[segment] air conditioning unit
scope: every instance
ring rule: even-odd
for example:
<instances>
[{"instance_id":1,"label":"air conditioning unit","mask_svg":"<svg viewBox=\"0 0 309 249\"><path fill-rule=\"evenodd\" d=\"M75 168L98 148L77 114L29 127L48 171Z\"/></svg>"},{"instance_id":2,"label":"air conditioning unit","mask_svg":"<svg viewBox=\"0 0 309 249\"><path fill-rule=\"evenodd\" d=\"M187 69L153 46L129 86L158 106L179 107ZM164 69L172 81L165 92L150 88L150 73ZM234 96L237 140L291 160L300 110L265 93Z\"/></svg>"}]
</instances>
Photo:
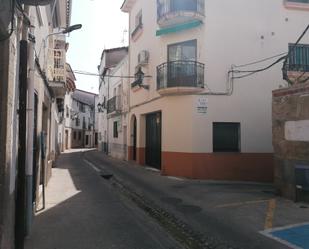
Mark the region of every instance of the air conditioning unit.
<instances>
[{"instance_id":1,"label":"air conditioning unit","mask_svg":"<svg viewBox=\"0 0 309 249\"><path fill-rule=\"evenodd\" d=\"M138 55L138 63L139 65L143 65L148 64L149 58L149 52L145 50L141 51Z\"/></svg>"}]
</instances>

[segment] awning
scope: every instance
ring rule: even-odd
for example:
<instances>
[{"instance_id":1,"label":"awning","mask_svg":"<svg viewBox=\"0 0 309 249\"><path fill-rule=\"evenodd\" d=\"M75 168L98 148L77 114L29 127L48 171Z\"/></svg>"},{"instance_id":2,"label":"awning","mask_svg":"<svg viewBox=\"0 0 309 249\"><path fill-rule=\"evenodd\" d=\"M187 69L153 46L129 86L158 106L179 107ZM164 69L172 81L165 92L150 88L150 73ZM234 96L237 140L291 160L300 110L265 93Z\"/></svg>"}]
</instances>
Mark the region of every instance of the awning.
<instances>
[{"instance_id":1,"label":"awning","mask_svg":"<svg viewBox=\"0 0 309 249\"><path fill-rule=\"evenodd\" d=\"M191 29L197 27L202 24L202 21L198 21L200 20L196 21L192 21L187 23L180 24L165 28L160 29L156 31L156 36L166 35L166 34L178 32L185 30Z\"/></svg>"}]
</instances>

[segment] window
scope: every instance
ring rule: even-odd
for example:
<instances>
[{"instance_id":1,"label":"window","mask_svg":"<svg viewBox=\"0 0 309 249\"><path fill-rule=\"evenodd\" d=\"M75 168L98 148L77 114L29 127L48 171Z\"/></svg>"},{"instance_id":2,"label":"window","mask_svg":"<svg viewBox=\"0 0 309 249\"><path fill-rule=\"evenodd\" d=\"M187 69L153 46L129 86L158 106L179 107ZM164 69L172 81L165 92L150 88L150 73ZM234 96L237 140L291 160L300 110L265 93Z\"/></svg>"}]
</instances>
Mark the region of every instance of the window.
<instances>
[{"instance_id":1,"label":"window","mask_svg":"<svg viewBox=\"0 0 309 249\"><path fill-rule=\"evenodd\" d=\"M85 105L83 103L79 103L79 111L85 113Z\"/></svg>"},{"instance_id":2,"label":"window","mask_svg":"<svg viewBox=\"0 0 309 249\"><path fill-rule=\"evenodd\" d=\"M136 15L135 20L135 26L133 32L132 31L131 36L133 39L137 39L140 35L142 30L143 25L142 20L142 10Z\"/></svg>"},{"instance_id":3,"label":"window","mask_svg":"<svg viewBox=\"0 0 309 249\"><path fill-rule=\"evenodd\" d=\"M116 120L113 124L113 136L114 138L118 138L118 123Z\"/></svg>"},{"instance_id":4,"label":"window","mask_svg":"<svg viewBox=\"0 0 309 249\"><path fill-rule=\"evenodd\" d=\"M76 126L78 127L80 125L80 121L79 117L76 117Z\"/></svg>"},{"instance_id":5,"label":"window","mask_svg":"<svg viewBox=\"0 0 309 249\"><path fill-rule=\"evenodd\" d=\"M197 40L190 40L192 41L187 41L179 43L169 45L168 48L168 61L176 61L183 60L192 61L196 61L196 57L197 51L196 46L197 48Z\"/></svg>"},{"instance_id":6,"label":"window","mask_svg":"<svg viewBox=\"0 0 309 249\"><path fill-rule=\"evenodd\" d=\"M214 124L213 122L213 152L240 152L240 123L219 122L215 122Z\"/></svg>"},{"instance_id":7,"label":"window","mask_svg":"<svg viewBox=\"0 0 309 249\"><path fill-rule=\"evenodd\" d=\"M137 15L136 14L135 21L135 28L142 26L142 11L141 9Z\"/></svg>"},{"instance_id":8,"label":"window","mask_svg":"<svg viewBox=\"0 0 309 249\"><path fill-rule=\"evenodd\" d=\"M69 109L67 105L66 108L66 117L69 118Z\"/></svg>"},{"instance_id":9,"label":"window","mask_svg":"<svg viewBox=\"0 0 309 249\"><path fill-rule=\"evenodd\" d=\"M293 44L289 44L289 50L291 53L288 59L288 70L290 71L294 71L309 72L309 45L303 44L297 44L296 46Z\"/></svg>"}]
</instances>

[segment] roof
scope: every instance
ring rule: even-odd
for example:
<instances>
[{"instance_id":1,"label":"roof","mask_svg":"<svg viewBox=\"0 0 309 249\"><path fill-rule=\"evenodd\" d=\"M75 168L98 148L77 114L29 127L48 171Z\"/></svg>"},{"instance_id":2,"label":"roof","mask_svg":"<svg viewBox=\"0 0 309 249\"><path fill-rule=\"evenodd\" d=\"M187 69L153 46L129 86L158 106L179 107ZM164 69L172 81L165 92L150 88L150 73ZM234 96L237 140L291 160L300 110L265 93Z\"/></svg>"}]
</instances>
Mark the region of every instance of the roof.
<instances>
[{"instance_id":1,"label":"roof","mask_svg":"<svg viewBox=\"0 0 309 249\"><path fill-rule=\"evenodd\" d=\"M128 12L126 13L130 12L136 1L137 0L124 0L123 5L122 3L121 10L124 12Z\"/></svg>"},{"instance_id":2,"label":"roof","mask_svg":"<svg viewBox=\"0 0 309 249\"><path fill-rule=\"evenodd\" d=\"M96 94L85 91L77 89L73 92L72 97L73 99L80 102L90 106L94 106L95 104L95 97L98 95Z\"/></svg>"},{"instance_id":3,"label":"roof","mask_svg":"<svg viewBox=\"0 0 309 249\"><path fill-rule=\"evenodd\" d=\"M104 49L101 56L100 68L102 64L105 68L111 68L116 66L128 53L128 47L126 46L123 47L119 47L110 49Z\"/></svg>"}]
</instances>

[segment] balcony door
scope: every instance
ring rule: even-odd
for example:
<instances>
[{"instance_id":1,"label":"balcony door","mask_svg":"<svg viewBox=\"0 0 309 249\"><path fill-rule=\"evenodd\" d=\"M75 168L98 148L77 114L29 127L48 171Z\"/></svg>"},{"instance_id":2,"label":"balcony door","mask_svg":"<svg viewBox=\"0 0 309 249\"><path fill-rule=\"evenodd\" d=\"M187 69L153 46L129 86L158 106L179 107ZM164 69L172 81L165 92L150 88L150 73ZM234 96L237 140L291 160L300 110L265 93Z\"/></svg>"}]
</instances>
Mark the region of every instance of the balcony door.
<instances>
[{"instance_id":1,"label":"balcony door","mask_svg":"<svg viewBox=\"0 0 309 249\"><path fill-rule=\"evenodd\" d=\"M171 12L180 11L197 11L197 0L171 0L170 5Z\"/></svg>"},{"instance_id":2,"label":"balcony door","mask_svg":"<svg viewBox=\"0 0 309 249\"><path fill-rule=\"evenodd\" d=\"M197 59L197 40L192 40L183 42L179 43L168 45L168 87L179 86L187 86L190 81L191 83L196 81L196 68L195 64Z\"/></svg>"}]
</instances>

